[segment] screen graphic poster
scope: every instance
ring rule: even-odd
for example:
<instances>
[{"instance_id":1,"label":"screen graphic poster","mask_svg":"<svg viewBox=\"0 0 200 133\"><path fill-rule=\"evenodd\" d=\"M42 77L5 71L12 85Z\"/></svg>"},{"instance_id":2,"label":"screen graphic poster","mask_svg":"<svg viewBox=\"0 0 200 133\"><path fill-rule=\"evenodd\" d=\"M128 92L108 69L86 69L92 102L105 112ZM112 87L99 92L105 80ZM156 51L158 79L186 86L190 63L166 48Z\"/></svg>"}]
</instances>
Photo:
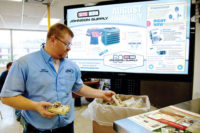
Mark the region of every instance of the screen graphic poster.
<instances>
[{"instance_id":1,"label":"screen graphic poster","mask_svg":"<svg viewBox=\"0 0 200 133\"><path fill-rule=\"evenodd\" d=\"M189 28L190 0L171 0L169 1L154 1L118 4L112 5L105 5L90 7L75 8L67 10L67 25L71 28L75 35L72 41L72 48L68 55L70 59L77 63L82 71L93 71L116 72L139 73L153 73L176 74L188 74L188 55L189 51L188 46L189 33Z\"/></svg>"}]
</instances>

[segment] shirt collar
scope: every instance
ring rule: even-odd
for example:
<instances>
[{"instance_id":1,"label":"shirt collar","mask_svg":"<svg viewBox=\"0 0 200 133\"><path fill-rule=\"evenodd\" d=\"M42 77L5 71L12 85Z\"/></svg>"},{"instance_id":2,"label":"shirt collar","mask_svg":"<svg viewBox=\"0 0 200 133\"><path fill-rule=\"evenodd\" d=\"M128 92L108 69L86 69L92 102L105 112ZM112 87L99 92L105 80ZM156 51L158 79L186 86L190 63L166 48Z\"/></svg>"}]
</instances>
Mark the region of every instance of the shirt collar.
<instances>
[{"instance_id":1,"label":"shirt collar","mask_svg":"<svg viewBox=\"0 0 200 133\"><path fill-rule=\"evenodd\" d=\"M53 59L44 49L44 47L42 47L40 51L46 63L47 62L52 61L53 63ZM64 59L60 59L61 63Z\"/></svg>"},{"instance_id":2,"label":"shirt collar","mask_svg":"<svg viewBox=\"0 0 200 133\"><path fill-rule=\"evenodd\" d=\"M44 47L42 47L40 51L45 61L45 62L49 62L49 60L53 60L53 59L44 49Z\"/></svg>"}]
</instances>

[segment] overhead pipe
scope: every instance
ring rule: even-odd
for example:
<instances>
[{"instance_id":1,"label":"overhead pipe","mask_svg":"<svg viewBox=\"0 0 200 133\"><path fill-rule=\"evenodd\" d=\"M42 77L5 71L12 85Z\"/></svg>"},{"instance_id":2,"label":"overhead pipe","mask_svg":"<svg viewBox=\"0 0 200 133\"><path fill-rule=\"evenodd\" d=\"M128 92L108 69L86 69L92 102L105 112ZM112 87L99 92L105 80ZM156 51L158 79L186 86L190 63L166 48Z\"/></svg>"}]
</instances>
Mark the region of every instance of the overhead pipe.
<instances>
[{"instance_id":1,"label":"overhead pipe","mask_svg":"<svg viewBox=\"0 0 200 133\"><path fill-rule=\"evenodd\" d=\"M47 17L48 25L48 29L49 29L51 25L50 22L50 3L47 3Z\"/></svg>"},{"instance_id":2,"label":"overhead pipe","mask_svg":"<svg viewBox=\"0 0 200 133\"><path fill-rule=\"evenodd\" d=\"M24 15L24 0L22 0L22 8L21 21L21 29L23 25Z\"/></svg>"},{"instance_id":3,"label":"overhead pipe","mask_svg":"<svg viewBox=\"0 0 200 133\"><path fill-rule=\"evenodd\" d=\"M51 25L50 20L50 10L51 2L52 4L54 0L47 0L44 2L43 0L43 4L47 5L47 17L48 29L49 29Z\"/></svg>"}]
</instances>

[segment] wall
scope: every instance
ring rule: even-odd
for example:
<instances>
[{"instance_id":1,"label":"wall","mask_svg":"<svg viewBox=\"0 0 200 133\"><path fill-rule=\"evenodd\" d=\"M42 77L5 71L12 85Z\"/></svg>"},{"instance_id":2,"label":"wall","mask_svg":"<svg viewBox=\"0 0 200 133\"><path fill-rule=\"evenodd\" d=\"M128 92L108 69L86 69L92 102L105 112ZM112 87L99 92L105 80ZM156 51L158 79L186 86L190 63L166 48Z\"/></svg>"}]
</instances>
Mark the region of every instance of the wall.
<instances>
[{"instance_id":1,"label":"wall","mask_svg":"<svg viewBox=\"0 0 200 133\"><path fill-rule=\"evenodd\" d=\"M195 54L194 59L195 57L194 62L194 74L193 78L194 76L193 85L193 99L198 98L200 98L200 23L196 23L196 28L195 43Z\"/></svg>"}]
</instances>

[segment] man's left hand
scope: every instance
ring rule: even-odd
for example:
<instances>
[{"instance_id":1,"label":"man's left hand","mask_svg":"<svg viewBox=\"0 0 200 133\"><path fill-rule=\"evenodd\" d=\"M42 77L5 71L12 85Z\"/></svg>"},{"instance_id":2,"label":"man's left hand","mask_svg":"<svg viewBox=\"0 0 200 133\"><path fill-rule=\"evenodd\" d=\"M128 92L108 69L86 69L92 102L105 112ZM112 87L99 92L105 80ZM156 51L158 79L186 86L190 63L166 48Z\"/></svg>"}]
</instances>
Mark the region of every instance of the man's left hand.
<instances>
[{"instance_id":1,"label":"man's left hand","mask_svg":"<svg viewBox=\"0 0 200 133\"><path fill-rule=\"evenodd\" d=\"M115 95L115 92L109 90L107 91L102 91L102 99L106 101L113 101L112 96Z\"/></svg>"}]
</instances>

